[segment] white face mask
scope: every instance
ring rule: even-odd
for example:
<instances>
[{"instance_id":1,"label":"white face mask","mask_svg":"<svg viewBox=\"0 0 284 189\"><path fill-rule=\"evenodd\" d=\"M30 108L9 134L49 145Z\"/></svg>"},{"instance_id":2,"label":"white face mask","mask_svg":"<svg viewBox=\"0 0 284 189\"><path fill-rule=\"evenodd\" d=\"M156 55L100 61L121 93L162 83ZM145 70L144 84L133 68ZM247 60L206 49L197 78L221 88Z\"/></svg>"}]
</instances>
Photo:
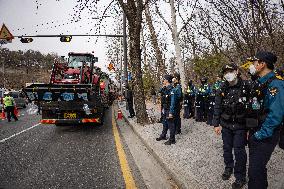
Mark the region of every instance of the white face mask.
<instances>
[{"instance_id":1,"label":"white face mask","mask_svg":"<svg viewBox=\"0 0 284 189\"><path fill-rule=\"evenodd\" d=\"M255 75L257 70L256 69L254 65L252 63L249 68L249 70L250 74Z\"/></svg>"},{"instance_id":2,"label":"white face mask","mask_svg":"<svg viewBox=\"0 0 284 189\"><path fill-rule=\"evenodd\" d=\"M237 74L234 72L230 72L226 74L225 73L224 77L228 82L232 82L233 81L237 78Z\"/></svg>"}]
</instances>

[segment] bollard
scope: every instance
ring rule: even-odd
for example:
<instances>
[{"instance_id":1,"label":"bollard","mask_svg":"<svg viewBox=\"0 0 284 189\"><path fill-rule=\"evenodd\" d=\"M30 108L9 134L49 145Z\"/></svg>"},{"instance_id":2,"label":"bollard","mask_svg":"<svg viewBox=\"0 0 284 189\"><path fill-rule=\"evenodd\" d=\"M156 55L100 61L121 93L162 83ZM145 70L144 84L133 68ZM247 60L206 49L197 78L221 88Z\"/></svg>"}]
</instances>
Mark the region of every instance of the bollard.
<instances>
[{"instance_id":1,"label":"bollard","mask_svg":"<svg viewBox=\"0 0 284 189\"><path fill-rule=\"evenodd\" d=\"M14 113L17 118L19 116L19 112L16 106L14 108Z\"/></svg>"},{"instance_id":2,"label":"bollard","mask_svg":"<svg viewBox=\"0 0 284 189\"><path fill-rule=\"evenodd\" d=\"M1 116L2 120L5 120L6 118L5 111L4 113L4 108L2 108L2 112Z\"/></svg>"},{"instance_id":3,"label":"bollard","mask_svg":"<svg viewBox=\"0 0 284 189\"><path fill-rule=\"evenodd\" d=\"M122 119L122 113L120 109L118 111L117 119L120 120Z\"/></svg>"}]
</instances>

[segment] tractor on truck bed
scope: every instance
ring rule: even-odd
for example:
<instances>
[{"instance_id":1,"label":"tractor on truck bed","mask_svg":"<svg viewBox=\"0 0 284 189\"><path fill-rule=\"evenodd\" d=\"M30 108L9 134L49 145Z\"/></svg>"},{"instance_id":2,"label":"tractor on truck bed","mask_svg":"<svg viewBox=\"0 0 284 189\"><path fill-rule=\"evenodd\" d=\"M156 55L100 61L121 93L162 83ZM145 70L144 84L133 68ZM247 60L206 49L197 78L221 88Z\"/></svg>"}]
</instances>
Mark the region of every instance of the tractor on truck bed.
<instances>
[{"instance_id":1,"label":"tractor on truck bed","mask_svg":"<svg viewBox=\"0 0 284 189\"><path fill-rule=\"evenodd\" d=\"M103 124L103 119L105 106L102 99L101 78L101 69L93 65L98 60L93 54L85 53L68 53L68 62L63 62L55 61L53 65L50 78L50 82L47 84L34 84L27 86L24 90L29 100L40 106L42 110L42 117L41 124L54 124L58 126L60 125L88 123L92 123Z\"/></svg>"}]
</instances>

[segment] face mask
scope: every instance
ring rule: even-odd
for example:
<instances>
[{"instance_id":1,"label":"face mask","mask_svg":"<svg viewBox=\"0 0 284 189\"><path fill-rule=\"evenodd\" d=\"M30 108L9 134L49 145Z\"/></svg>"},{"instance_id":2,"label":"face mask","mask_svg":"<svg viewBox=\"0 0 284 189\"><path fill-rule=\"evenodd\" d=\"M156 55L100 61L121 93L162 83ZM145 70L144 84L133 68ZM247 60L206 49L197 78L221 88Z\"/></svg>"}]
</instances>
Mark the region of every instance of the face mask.
<instances>
[{"instance_id":1,"label":"face mask","mask_svg":"<svg viewBox=\"0 0 284 189\"><path fill-rule=\"evenodd\" d=\"M228 82L231 82L235 80L237 76L235 72L232 72L225 74L224 77Z\"/></svg>"},{"instance_id":2,"label":"face mask","mask_svg":"<svg viewBox=\"0 0 284 189\"><path fill-rule=\"evenodd\" d=\"M249 68L249 70L250 74L255 75L257 70L256 69L254 65L252 63Z\"/></svg>"}]
</instances>

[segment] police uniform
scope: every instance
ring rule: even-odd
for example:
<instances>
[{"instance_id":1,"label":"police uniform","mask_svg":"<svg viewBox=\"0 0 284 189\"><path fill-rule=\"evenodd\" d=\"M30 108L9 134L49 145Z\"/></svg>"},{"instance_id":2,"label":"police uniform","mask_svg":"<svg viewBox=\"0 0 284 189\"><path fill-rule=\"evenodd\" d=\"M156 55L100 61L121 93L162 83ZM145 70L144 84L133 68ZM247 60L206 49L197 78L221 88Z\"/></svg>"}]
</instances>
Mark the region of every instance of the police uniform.
<instances>
[{"instance_id":1,"label":"police uniform","mask_svg":"<svg viewBox=\"0 0 284 189\"><path fill-rule=\"evenodd\" d=\"M14 109L15 104L13 96L12 98L8 93L7 96L6 95L3 99L3 103L5 108L7 112L7 118L9 123L11 121L11 117L13 117L16 122L18 119L15 114L14 111L15 107Z\"/></svg>"},{"instance_id":2,"label":"police uniform","mask_svg":"<svg viewBox=\"0 0 284 189\"><path fill-rule=\"evenodd\" d=\"M165 94L166 90L166 86L164 86L160 89L159 93L161 94L161 116L159 122L162 123L163 121L164 116L163 115L163 106L166 102L166 92Z\"/></svg>"},{"instance_id":3,"label":"police uniform","mask_svg":"<svg viewBox=\"0 0 284 189\"><path fill-rule=\"evenodd\" d=\"M188 119L189 119L189 118L194 116L194 104L195 92L195 88L193 84L189 84L189 85L186 90L184 94L184 113L183 118Z\"/></svg>"},{"instance_id":4,"label":"police uniform","mask_svg":"<svg viewBox=\"0 0 284 189\"><path fill-rule=\"evenodd\" d=\"M166 140L167 131L170 130L170 136L169 141L174 142L175 142L175 128L174 119L170 119L168 118L170 113L171 104L171 100L172 92L173 88L172 85L168 85L165 89L164 92L165 96L165 100L162 106L163 107L162 111L163 115L163 128L162 133L159 138L155 139L158 141L162 140Z\"/></svg>"},{"instance_id":5,"label":"police uniform","mask_svg":"<svg viewBox=\"0 0 284 189\"><path fill-rule=\"evenodd\" d=\"M222 126L223 153L225 168L225 170L222 176L223 180L228 180L233 172L236 179L235 183L233 183L233 189L235 185L241 185L241 186L245 183L246 173L246 168L247 156L245 148L247 142L246 137L247 132L245 122L245 116L246 114L244 110L246 106L247 101L250 90L250 83L242 80L241 78L237 78L237 83L234 85L230 85L227 81L223 83L216 95L215 99L214 114L212 123L214 127ZM225 69L237 70L237 66L234 64L230 64ZM232 152L234 149L234 158Z\"/></svg>"},{"instance_id":6,"label":"police uniform","mask_svg":"<svg viewBox=\"0 0 284 189\"><path fill-rule=\"evenodd\" d=\"M256 114L256 120L250 117L247 122L250 129L249 148L249 167L248 174L249 178L248 189L265 189L268 187L267 176L267 170L266 166L278 142L279 138L280 128L283 123L284 109L284 81L277 78L274 72L271 72L266 75L258 79L258 84L255 90L256 94L253 97L250 104L251 110L255 110Z\"/></svg>"},{"instance_id":7,"label":"police uniform","mask_svg":"<svg viewBox=\"0 0 284 189\"><path fill-rule=\"evenodd\" d=\"M196 96L196 101L195 105L196 109L196 121L201 122L205 121L207 118L208 96L210 93L210 88L208 84L205 82L208 80L204 79L203 78L203 82L199 88L198 88Z\"/></svg>"},{"instance_id":8,"label":"police uniform","mask_svg":"<svg viewBox=\"0 0 284 189\"><path fill-rule=\"evenodd\" d=\"M223 81L219 80L214 83L214 84L210 89L210 91L208 99L208 103L207 118L207 122L205 122L209 125L212 125L213 115L214 112L215 98L217 91L221 89L220 88L222 82Z\"/></svg>"},{"instance_id":9,"label":"police uniform","mask_svg":"<svg viewBox=\"0 0 284 189\"><path fill-rule=\"evenodd\" d=\"M126 97L129 110L129 114L130 114L129 118L131 118L135 116L135 112L133 106L133 93L131 89L127 87L127 97Z\"/></svg>"},{"instance_id":10,"label":"police uniform","mask_svg":"<svg viewBox=\"0 0 284 189\"><path fill-rule=\"evenodd\" d=\"M181 119L180 115L181 109L182 91L181 85L179 83L172 89L171 96L171 101L170 112L174 117L174 121L176 132L176 134L180 134L181 132Z\"/></svg>"}]
</instances>

